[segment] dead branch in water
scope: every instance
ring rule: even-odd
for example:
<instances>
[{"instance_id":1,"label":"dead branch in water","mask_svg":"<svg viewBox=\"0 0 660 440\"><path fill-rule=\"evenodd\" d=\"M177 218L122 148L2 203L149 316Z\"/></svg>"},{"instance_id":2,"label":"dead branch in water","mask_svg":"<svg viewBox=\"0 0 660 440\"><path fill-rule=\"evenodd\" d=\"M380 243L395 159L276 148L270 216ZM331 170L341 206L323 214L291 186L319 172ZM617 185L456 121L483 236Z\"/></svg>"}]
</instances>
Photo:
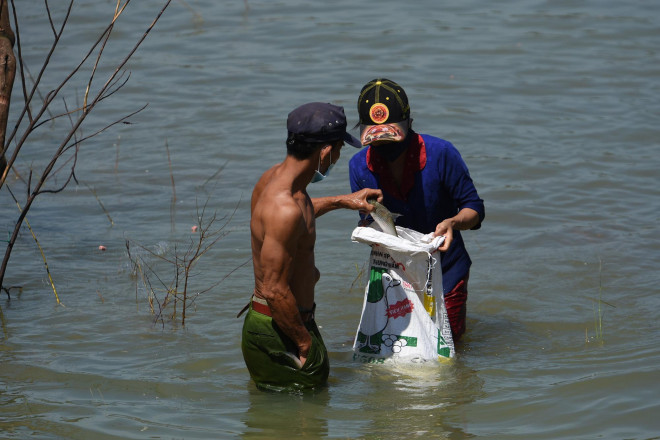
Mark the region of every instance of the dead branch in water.
<instances>
[{"instance_id":1,"label":"dead branch in water","mask_svg":"<svg viewBox=\"0 0 660 440\"><path fill-rule=\"evenodd\" d=\"M174 244L172 252L158 248L150 248L142 244L137 243L131 244L131 240L126 240L127 254L133 268L133 273L135 277L136 295L140 289L144 289L151 312L154 316L154 323L160 322L164 326L166 319L175 323L180 319L181 325L185 326L189 308L193 306L198 297L214 288L239 268L249 263L250 259L231 270L219 280L212 284L201 289L194 288L193 279L196 275L194 271L201 258L228 233L227 226L233 217L237 208L229 215L219 219L215 213L207 220L206 215L208 200L205 205L197 208L197 224L193 231L197 234L197 239L191 238L184 252L180 252L178 245ZM223 221L221 225L216 228L216 222ZM140 252L132 252L131 248L137 248Z\"/></svg>"}]
</instances>

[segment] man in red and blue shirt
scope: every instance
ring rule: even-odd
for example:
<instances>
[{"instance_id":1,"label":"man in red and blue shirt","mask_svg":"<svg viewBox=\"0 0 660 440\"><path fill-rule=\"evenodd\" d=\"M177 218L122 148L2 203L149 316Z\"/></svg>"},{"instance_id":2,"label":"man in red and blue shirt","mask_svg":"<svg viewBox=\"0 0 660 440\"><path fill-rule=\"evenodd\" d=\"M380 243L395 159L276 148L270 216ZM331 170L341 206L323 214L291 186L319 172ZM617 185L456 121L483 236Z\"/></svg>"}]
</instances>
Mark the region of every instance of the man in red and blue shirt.
<instances>
[{"instance_id":1,"label":"man in red and blue shirt","mask_svg":"<svg viewBox=\"0 0 660 440\"><path fill-rule=\"evenodd\" d=\"M485 215L484 203L477 192L466 165L457 149L448 141L425 134L418 134L412 129L408 99L402 87L390 80L382 78L372 80L363 87L358 100L361 142L369 147L361 150L351 158L349 165L350 182L352 191L368 188L381 189L383 193L383 203L391 212L401 214L396 220L397 225L425 233L445 236L444 243L440 249L443 278L443 292L454 339L458 340L465 331L467 289L471 260L464 244L460 231L480 228ZM365 216L361 214L364 225Z\"/></svg>"}]
</instances>

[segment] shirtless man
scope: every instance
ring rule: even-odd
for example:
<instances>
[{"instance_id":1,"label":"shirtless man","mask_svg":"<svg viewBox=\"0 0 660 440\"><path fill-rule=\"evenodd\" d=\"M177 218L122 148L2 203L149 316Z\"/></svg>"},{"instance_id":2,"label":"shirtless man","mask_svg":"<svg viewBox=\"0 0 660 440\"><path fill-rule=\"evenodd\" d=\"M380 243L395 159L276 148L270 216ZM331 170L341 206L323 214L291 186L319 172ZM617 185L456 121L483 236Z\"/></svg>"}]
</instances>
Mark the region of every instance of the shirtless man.
<instances>
[{"instance_id":1,"label":"shirtless man","mask_svg":"<svg viewBox=\"0 0 660 440\"><path fill-rule=\"evenodd\" d=\"M329 371L327 351L314 320L315 299L314 288L321 275L315 266L314 249L316 235L315 218L331 210L343 208L370 212L373 208L367 201L367 197L382 200L381 190L365 189L352 194L311 199L306 190L308 183L322 180L339 158L344 141L358 148L362 145L346 131L346 120L343 108L329 104L314 102L299 107L290 113L287 122L287 155L283 162L272 167L261 176L253 191L251 203L251 237L255 284L254 294L244 322L242 336L242 350L250 375L260 389L280 391L319 388L325 384Z\"/></svg>"}]
</instances>

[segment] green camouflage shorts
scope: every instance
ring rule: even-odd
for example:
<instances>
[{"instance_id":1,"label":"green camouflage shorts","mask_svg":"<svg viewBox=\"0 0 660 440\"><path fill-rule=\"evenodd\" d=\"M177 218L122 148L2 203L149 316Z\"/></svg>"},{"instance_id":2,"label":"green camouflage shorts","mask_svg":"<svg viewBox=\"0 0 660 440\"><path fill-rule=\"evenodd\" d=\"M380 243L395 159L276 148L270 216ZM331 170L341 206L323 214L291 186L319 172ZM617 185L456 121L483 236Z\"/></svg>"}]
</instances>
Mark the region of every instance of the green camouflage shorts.
<instances>
[{"instance_id":1,"label":"green camouflage shorts","mask_svg":"<svg viewBox=\"0 0 660 440\"><path fill-rule=\"evenodd\" d=\"M312 337L312 344L305 363L300 369L297 355L297 347L279 328L269 316L256 312L250 307L244 321L242 333L242 348L243 356L251 377L259 389L273 391L290 391L313 390L321 388L326 384L329 373L329 362L327 350L314 320L310 320L304 324Z\"/></svg>"}]
</instances>

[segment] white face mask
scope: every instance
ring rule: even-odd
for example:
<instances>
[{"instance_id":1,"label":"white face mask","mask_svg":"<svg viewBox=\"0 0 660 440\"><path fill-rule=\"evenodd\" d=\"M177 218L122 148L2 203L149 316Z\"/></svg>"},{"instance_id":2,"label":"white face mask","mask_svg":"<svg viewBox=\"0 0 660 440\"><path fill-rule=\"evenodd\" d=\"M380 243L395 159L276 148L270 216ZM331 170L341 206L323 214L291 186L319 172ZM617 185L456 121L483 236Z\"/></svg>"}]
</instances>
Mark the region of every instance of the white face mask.
<instances>
[{"instance_id":1,"label":"white face mask","mask_svg":"<svg viewBox=\"0 0 660 440\"><path fill-rule=\"evenodd\" d=\"M311 183L316 183L321 181L330 174L331 169L336 165L332 163L332 159L331 152L330 153L330 164L325 174L320 173L321 163L321 158L319 155L319 165L317 170L315 170L315 173L310 182Z\"/></svg>"}]
</instances>

